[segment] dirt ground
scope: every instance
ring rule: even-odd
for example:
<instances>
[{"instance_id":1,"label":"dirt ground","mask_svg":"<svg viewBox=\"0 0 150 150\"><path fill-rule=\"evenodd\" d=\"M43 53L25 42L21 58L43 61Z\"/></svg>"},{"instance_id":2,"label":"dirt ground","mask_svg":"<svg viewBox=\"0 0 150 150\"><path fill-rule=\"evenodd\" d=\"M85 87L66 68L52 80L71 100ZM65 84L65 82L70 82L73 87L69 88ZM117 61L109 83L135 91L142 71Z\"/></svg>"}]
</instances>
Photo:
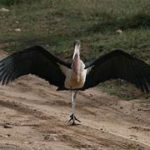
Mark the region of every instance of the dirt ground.
<instances>
[{"instance_id":1,"label":"dirt ground","mask_svg":"<svg viewBox=\"0 0 150 150\"><path fill-rule=\"evenodd\" d=\"M122 100L116 97L110 96L95 88L82 92L80 92L77 98L77 112L76 116L81 120L81 124L76 126L71 126L68 124L69 116L71 112L71 93L67 92L58 92L55 87L50 85L45 81L34 76L29 75L29 76L22 77L9 85L0 87L0 150L150 150L150 98L146 99L142 98L129 101Z\"/></svg>"}]
</instances>

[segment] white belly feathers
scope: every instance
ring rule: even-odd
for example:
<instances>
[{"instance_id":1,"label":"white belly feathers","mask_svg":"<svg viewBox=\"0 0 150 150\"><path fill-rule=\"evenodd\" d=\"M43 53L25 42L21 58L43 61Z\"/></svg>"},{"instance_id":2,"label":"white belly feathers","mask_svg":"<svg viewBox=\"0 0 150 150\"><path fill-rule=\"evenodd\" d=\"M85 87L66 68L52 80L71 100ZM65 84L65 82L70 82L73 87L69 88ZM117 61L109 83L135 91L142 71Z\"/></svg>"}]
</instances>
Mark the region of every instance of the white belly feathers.
<instances>
[{"instance_id":1,"label":"white belly feathers","mask_svg":"<svg viewBox=\"0 0 150 150\"><path fill-rule=\"evenodd\" d=\"M68 75L66 76L65 83L65 87L69 89L78 89L83 87L86 79L86 72L88 71L84 70L77 76L74 74L74 71L73 73L71 69L69 74L68 72Z\"/></svg>"},{"instance_id":2,"label":"white belly feathers","mask_svg":"<svg viewBox=\"0 0 150 150\"><path fill-rule=\"evenodd\" d=\"M81 72L77 75L74 73L72 69L68 69L68 68L61 65L60 66L61 69L64 74L65 74L66 78L64 84L65 88L70 89L78 89L83 87L85 82L87 73L87 69L84 69L85 67L84 63L81 61L80 68L81 66L80 71Z\"/></svg>"}]
</instances>

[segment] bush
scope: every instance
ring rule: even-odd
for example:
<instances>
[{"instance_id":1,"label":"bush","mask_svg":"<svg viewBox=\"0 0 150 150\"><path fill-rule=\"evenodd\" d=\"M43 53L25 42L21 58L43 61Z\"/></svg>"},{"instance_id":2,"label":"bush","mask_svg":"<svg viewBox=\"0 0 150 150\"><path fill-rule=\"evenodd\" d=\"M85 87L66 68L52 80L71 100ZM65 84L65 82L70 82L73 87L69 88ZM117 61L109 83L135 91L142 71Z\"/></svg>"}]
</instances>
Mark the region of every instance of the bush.
<instances>
[{"instance_id":1,"label":"bush","mask_svg":"<svg viewBox=\"0 0 150 150\"><path fill-rule=\"evenodd\" d=\"M0 0L0 3L1 5L10 6L15 4L20 4L20 3L29 3L29 4L33 2L32 0ZM39 1L39 0L36 0L36 1ZM34 1L34 2L36 2Z\"/></svg>"},{"instance_id":2,"label":"bush","mask_svg":"<svg viewBox=\"0 0 150 150\"><path fill-rule=\"evenodd\" d=\"M12 5L18 2L20 0L0 0L0 4L8 6Z\"/></svg>"}]
</instances>

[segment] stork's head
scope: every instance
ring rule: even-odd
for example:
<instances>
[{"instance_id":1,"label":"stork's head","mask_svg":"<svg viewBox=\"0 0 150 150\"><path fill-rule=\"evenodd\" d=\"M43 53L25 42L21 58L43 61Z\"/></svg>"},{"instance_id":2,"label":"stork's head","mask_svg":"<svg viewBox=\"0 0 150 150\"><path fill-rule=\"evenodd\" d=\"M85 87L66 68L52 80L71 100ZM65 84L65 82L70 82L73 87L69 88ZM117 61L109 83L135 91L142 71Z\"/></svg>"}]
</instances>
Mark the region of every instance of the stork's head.
<instances>
[{"instance_id":1,"label":"stork's head","mask_svg":"<svg viewBox=\"0 0 150 150\"><path fill-rule=\"evenodd\" d=\"M74 52L72 60L72 68L75 74L76 73L78 76L80 69L80 45L81 45L79 40L76 40L74 44Z\"/></svg>"}]
</instances>

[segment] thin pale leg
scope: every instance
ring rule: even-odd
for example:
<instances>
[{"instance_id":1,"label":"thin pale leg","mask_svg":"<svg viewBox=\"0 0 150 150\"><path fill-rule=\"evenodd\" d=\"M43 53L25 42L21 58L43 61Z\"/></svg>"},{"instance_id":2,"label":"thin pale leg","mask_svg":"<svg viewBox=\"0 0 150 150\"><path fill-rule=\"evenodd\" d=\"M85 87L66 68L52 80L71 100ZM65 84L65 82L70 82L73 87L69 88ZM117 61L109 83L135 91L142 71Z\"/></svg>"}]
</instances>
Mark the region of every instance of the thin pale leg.
<instances>
[{"instance_id":1,"label":"thin pale leg","mask_svg":"<svg viewBox=\"0 0 150 150\"><path fill-rule=\"evenodd\" d=\"M72 115L71 113L69 122L73 121L72 122L72 126L73 125L77 124L74 122L76 121L80 122L80 120L78 120L75 116L76 100L76 98L78 91L74 91L76 92L72 91Z\"/></svg>"}]
</instances>

